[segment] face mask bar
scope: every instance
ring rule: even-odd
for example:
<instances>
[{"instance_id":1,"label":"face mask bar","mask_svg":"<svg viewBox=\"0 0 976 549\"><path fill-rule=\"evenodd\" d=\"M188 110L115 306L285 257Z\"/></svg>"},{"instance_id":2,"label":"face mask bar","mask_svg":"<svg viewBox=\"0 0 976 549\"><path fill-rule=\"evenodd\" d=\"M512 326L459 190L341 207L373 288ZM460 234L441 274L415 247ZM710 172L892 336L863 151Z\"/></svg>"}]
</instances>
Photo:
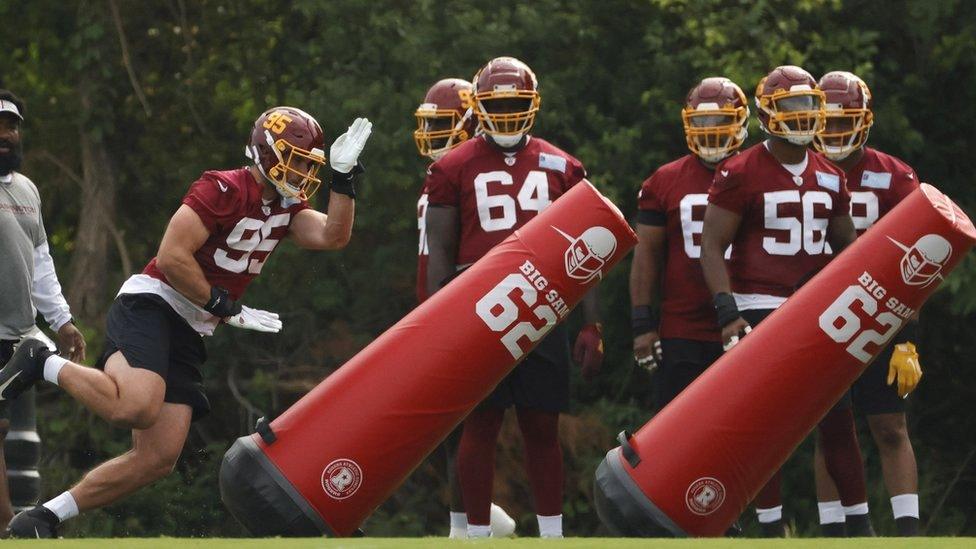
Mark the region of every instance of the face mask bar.
<instances>
[{"instance_id":1,"label":"face mask bar","mask_svg":"<svg viewBox=\"0 0 976 549\"><path fill-rule=\"evenodd\" d=\"M420 154L435 159L461 144L470 137L463 128L468 116L460 116L454 109L426 109L422 107L415 112L418 126L414 133L414 140Z\"/></svg>"},{"instance_id":2,"label":"face mask bar","mask_svg":"<svg viewBox=\"0 0 976 549\"><path fill-rule=\"evenodd\" d=\"M276 141L273 148L280 161L268 171L268 178L274 183L280 194L288 198L298 198L302 200L308 200L315 194L321 185L321 180L317 178L318 170L326 163L323 151L316 149L309 151L290 145L284 139ZM309 166L306 172L293 167L293 161L299 158L309 160ZM298 183L292 183L288 180L290 174L300 179Z\"/></svg>"},{"instance_id":3,"label":"face mask bar","mask_svg":"<svg viewBox=\"0 0 976 549\"><path fill-rule=\"evenodd\" d=\"M490 136L520 136L528 133L534 123L541 101L540 95L536 91L522 90L513 90L509 91L494 91L479 93L472 96L473 110L483 131ZM526 100L527 110L512 112L490 112L491 101L512 100Z\"/></svg>"},{"instance_id":4,"label":"face mask bar","mask_svg":"<svg viewBox=\"0 0 976 549\"><path fill-rule=\"evenodd\" d=\"M830 109L826 111L826 120L824 130L815 136L814 145L817 150L832 160L842 160L864 145L867 139L870 128L873 124L873 114L870 110L858 108L859 109Z\"/></svg>"},{"instance_id":5,"label":"face mask bar","mask_svg":"<svg viewBox=\"0 0 976 549\"><path fill-rule=\"evenodd\" d=\"M777 92L770 98L763 98L760 102L760 109L768 115L767 130L771 135L785 138L793 143L793 139L801 140L807 143L823 130L826 116L826 111L824 107L824 95L822 91L805 89L787 92Z\"/></svg>"},{"instance_id":6,"label":"face mask bar","mask_svg":"<svg viewBox=\"0 0 976 549\"><path fill-rule=\"evenodd\" d=\"M686 108L681 111L687 145L690 151L707 162L716 162L725 158L741 146L747 134L745 124L747 117L745 108L729 108L694 110Z\"/></svg>"}]
</instances>

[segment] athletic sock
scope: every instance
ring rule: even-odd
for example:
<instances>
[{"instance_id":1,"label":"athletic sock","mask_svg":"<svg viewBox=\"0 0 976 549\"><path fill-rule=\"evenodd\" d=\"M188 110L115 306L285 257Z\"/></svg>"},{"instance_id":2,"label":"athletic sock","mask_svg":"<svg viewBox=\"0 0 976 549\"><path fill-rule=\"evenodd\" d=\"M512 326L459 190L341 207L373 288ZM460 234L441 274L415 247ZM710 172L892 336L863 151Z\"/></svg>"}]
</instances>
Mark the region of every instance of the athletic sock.
<instances>
[{"instance_id":1,"label":"athletic sock","mask_svg":"<svg viewBox=\"0 0 976 549\"><path fill-rule=\"evenodd\" d=\"M762 535L762 537L785 537L785 532L782 520L782 504L771 508L756 508L756 512Z\"/></svg>"},{"instance_id":2,"label":"athletic sock","mask_svg":"<svg viewBox=\"0 0 976 549\"><path fill-rule=\"evenodd\" d=\"M55 514L60 522L63 522L78 515L79 511L77 504L69 491L66 491L58 496L43 504L43 506Z\"/></svg>"},{"instance_id":3,"label":"athletic sock","mask_svg":"<svg viewBox=\"0 0 976 549\"><path fill-rule=\"evenodd\" d=\"M918 535L919 525L919 505L918 494L913 494L909 493L891 497L891 505L899 536L904 536L909 537Z\"/></svg>"},{"instance_id":4,"label":"athletic sock","mask_svg":"<svg viewBox=\"0 0 976 549\"><path fill-rule=\"evenodd\" d=\"M839 499L834 501L818 502L818 509L821 531L825 537L843 537L845 534L845 516L843 507Z\"/></svg>"},{"instance_id":5,"label":"athletic sock","mask_svg":"<svg viewBox=\"0 0 976 549\"><path fill-rule=\"evenodd\" d=\"M540 538L562 538L563 536L562 515L548 516L537 515L538 525L539 523Z\"/></svg>"},{"instance_id":6,"label":"athletic sock","mask_svg":"<svg viewBox=\"0 0 976 549\"><path fill-rule=\"evenodd\" d=\"M477 525L469 523L467 527L467 538L471 539L478 538L486 538L490 537L491 531L490 525Z\"/></svg>"},{"instance_id":7,"label":"athletic sock","mask_svg":"<svg viewBox=\"0 0 976 549\"><path fill-rule=\"evenodd\" d=\"M450 514L450 529L449 538L454 539L464 539L467 535L467 526L468 526L466 513L462 512L452 512Z\"/></svg>"},{"instance_id":8,"label":"athletic sock","mask_svg":"<svg viewBox=\"0 0 976 549\"><path fill-rule=\"evenodd\" d=\"M58 376L62 368L69 361L61 357L53 354L45 360L43 368L43 376L45 380L55 385L59 385L58 380Z\"/></svg>"}]
</instances>

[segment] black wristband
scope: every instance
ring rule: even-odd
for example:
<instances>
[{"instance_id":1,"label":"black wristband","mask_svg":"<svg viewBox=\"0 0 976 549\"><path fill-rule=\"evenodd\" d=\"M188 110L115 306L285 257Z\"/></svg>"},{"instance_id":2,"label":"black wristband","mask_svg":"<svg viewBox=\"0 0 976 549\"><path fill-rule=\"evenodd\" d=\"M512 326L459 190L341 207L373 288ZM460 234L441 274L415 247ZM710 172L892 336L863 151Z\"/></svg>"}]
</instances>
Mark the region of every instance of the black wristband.
<instances>
[{"instance_id":1,"label":"black wristband","mask_svg":"<svg viewBox=\"0 0 976 549\"><path fill-rule=\"evenodd\" d=\"M911 342L918 346L918 336L919 322L915 319L910 319L905 322L903 327L895 337L893 343L902 343Z\"/></svg>"},{"instance_id":2,"label":"black wristband","mask_svg":"<svg viewBox=\"0 0 976 549\"><path fill-rule=\"evenodd\" d=\"M332 174L331 191L348 196L354 200L356 197L354 182L357 175L365 171L360 161L350 172L346 173L339 172L333 169Z\"/></svg>"},{"instance_id":3,"label":"black wristband","mask_svg":"<svg viewBox=\"0 0 976 549\"><path fill-rule=\"evenodd\" d=\"M657 331L660 320L658 312L647 305L637 306L632 308L632 316L631 320L633 335L636 336L642 335L653 331Z\"/></svg>"},{"instance_id":4,"label":"black wristband","mask_svg":"<svg viewBox=\"0 0 976 549\"><path fill-rule=\"evenodd\" d=\"M203 307L206 311L219 318L225 318L233 316L241 312L242 306L230 298L228 290L218 286L211 287L211 298Z\"/></svg>"},{"instance_id":5,"label":"black wristband","mask_svg":"<svg viewBox=\"0 0 976 549\"><path fill-rule=\"evenodd\" d=\"M716 311L717 322L719 327L723 328L730 323L741 317L740 313L737 307L734 297L728 293L722 292L715 295L713 299L714 307Z\"/></svg>"}]
</instances>

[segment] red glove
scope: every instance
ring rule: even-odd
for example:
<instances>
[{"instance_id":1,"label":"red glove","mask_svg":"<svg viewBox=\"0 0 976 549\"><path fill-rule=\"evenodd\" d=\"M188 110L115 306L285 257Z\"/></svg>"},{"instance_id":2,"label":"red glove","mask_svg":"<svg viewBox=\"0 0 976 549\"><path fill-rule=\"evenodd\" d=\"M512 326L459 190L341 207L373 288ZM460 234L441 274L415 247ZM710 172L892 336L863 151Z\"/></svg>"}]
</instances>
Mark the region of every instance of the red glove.
<instances>
[{"instance_id":1,"label":"red glove","mask_svg":"<svg viewBox=\"0 0 976 549\"><path fill-rule=\"evenodd\" d=\"M602 326L600 323L586 324L580 331L577 338L574 346L573 357L576 362L580 364L583 377L587 382L594 378L600 371L602 365L604 353L604 347L602 339Z\"/></svg>"}]
</instances>

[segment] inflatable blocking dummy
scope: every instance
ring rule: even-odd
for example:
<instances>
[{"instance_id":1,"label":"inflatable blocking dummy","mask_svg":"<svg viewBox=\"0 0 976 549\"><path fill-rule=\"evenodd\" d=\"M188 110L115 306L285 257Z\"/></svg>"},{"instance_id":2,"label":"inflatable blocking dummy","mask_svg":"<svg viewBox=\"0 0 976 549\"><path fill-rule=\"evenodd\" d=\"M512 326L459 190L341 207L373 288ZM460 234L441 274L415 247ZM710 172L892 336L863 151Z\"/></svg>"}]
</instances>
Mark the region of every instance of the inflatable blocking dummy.
<instances>
[{"instance_id":1,"label":"inflatable blocking dummy","mask_svg":"<svg viewBox=\"0 0 976 549\"><path fill-rule=\"evenodd\" d=\"M850 385L973 246L976 232L970 220L956 205L933 186L922 184L762 323L635 434L620 433L621 445L610 451L596 472L595 495L599 517L615 534L631 536L722 536L763 486Z\"/></svg>"},{"instance_id":2,"label":"inflatable blocking dummy","mask_svg":"<svg viewBox=\"0 0 976 549\"><path fill-rule=\"evenodd\" d=\"M586 181L576 186L360 352L270 424L260 422L257 434L238 439L225 456L220 473L221 497L228 509L255 535L349 536L382 503L441 441L491 391L555 324L563 320L591 287L636 244L636 236L617 208Z\"/></svg>"}]
</instances>

